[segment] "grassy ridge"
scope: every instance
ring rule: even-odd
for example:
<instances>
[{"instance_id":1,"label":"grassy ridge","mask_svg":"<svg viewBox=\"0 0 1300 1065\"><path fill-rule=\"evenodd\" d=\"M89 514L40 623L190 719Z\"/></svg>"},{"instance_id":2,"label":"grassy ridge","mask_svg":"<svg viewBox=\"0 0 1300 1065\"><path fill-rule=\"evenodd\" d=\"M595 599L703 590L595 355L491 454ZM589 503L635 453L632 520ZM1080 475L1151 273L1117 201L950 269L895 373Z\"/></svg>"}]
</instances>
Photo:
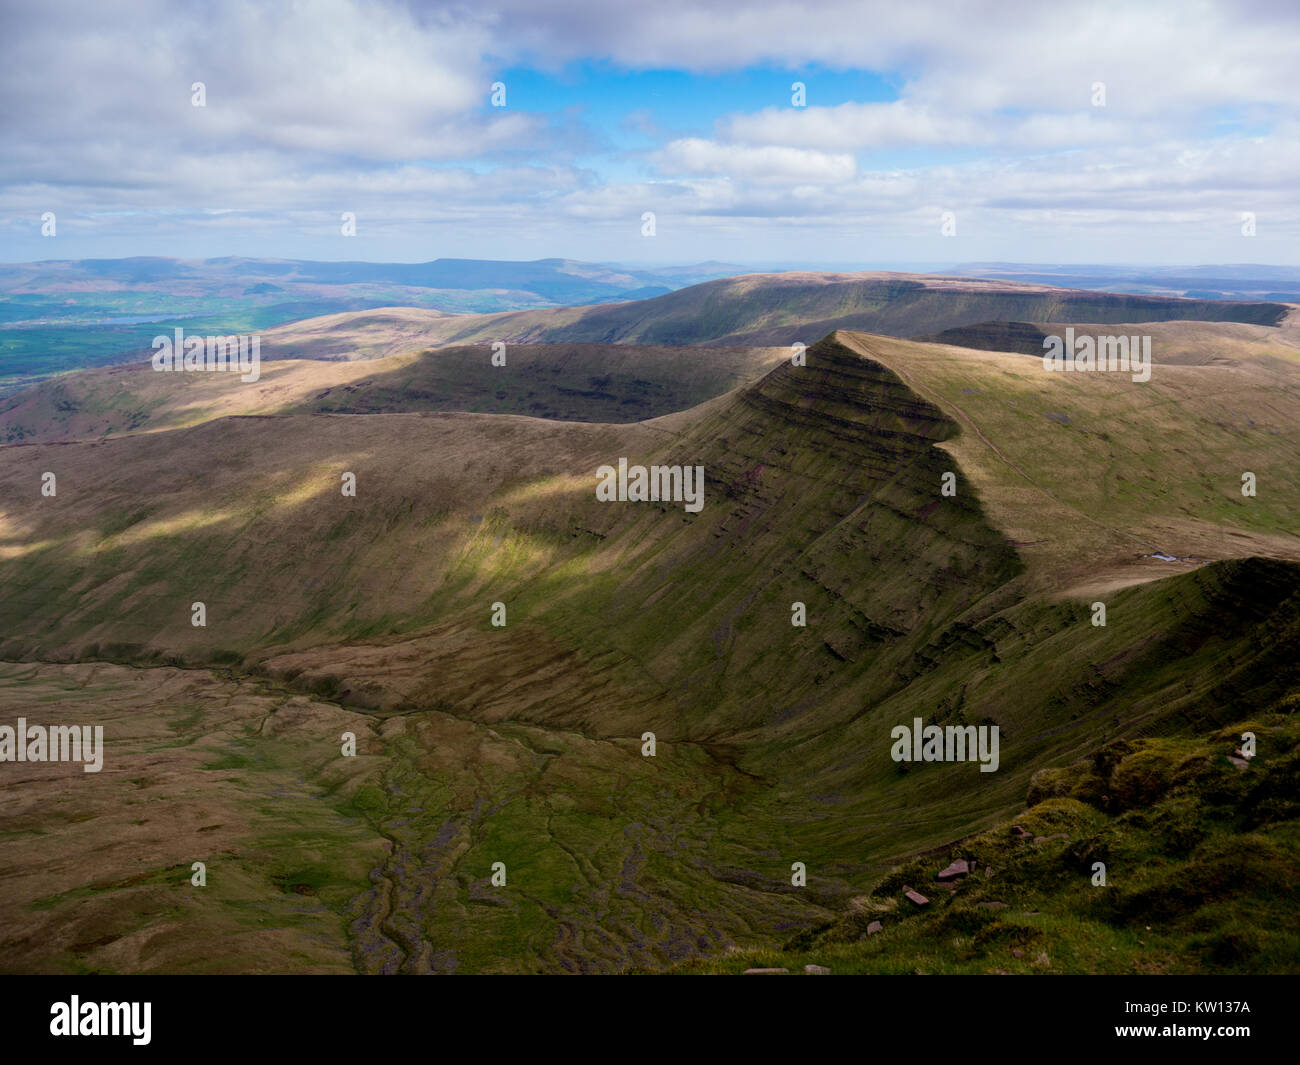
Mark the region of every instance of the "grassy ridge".
<instances>
[{"instance_id":1,"label":"grassy ridge","mask_svg":"<svg viewBox=\"0 0 1300 1065\"><path fill-rule=\"evenodd\" d=\"M1090 292L978 279L961 280L902 274L788 274L748 275L703 283L650 299L602 306L519 312L429 323L419 330L426 343L467 343L497 340L560 343L588 342L663 345L702 344L809 344L836 328L902 337L934 334L946 329L990 321L1128 323L1177 320L1251 323L1264 326L1278 325L1288 314L1288 304L1196 300Z\"/></svg>"}]
</instances>

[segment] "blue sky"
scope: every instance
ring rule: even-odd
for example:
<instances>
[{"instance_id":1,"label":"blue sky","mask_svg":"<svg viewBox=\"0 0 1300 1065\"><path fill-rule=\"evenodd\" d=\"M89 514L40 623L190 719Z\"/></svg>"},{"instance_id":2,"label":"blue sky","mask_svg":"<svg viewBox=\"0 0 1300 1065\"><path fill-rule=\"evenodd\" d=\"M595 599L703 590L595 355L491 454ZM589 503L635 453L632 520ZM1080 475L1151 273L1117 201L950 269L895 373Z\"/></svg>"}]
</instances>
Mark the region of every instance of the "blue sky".
<instances>
[{"instance_id":1,"label":"blue sky","mask_svg":"<svg viewBox=\"0 0 1300 1065\"><path fill-rule=\"evenodd\" d=\"M1300 263L1300 65L1294 61L1300 10L1263 1L1121 4L791 2L488 0L484 5L314 0L299 4L141 1L110 10L96 2L54 2L28 8L7 3L0 55L4 150L0 155L0 256L8 261L149 254L417 261L446 256L511 259L557 256L602 261L863 264L971 262ZM506 85L506 107L491 106L491 85ZM356 215L355 235L343 235L343 213ZM806 86L802 107L791 96L794 81ZM203 107L193 106L193 83L203 83Z\"/></svg>"}]
</instances>

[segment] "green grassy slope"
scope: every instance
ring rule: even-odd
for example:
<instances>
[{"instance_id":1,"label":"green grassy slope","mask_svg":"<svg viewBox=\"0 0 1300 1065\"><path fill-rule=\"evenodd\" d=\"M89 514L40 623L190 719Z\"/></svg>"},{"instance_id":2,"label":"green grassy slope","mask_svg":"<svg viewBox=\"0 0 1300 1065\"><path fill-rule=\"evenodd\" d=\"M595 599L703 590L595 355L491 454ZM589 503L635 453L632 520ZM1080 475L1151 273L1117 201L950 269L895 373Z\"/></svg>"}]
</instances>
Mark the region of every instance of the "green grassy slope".
<instances>
[{"instance_id":1,"label":"green grassy slope","mask_svg":"<svg viewBox=\"0 0 1300 1065\"><path fill-rule=\"evenodd\" d=\"M809 964L830 968L833 974L992 973L1294 973L1300 970L1300 725L1294 696L1273 712L1200 736L1112 742L1075 765L1039 772L1029 790L1029 808L1010 822L896 866L822 928L801 933L777 947L691 962L679 972L739 973L750 967L785 968L798 974ZM1228 761L1246 731L1255 734L1259 752L1243 769ZM958 858L971 864L971 872L944 883L937 876ZM904 895L910 887L929 901L919 906Z\"/></svg>"},{"instance_id":2,"label":"green grassy slope","mask_svg":"<svg viewBox=\"0 0 1300 1065\"><path fill-rule=\"evenodd\" d=\"M1088 599L1042 596L1024 582L1028 564L984 500L1002 481L972 478L953 458L970 425L926 397L888 363L925 346L884 344L877 358L831 337L809 350L807 367L783 364L756 383L679 414L631 425L565 424L499 415L313 415L235 418L109 441L7 447L0 482L0 657L125 662L152 676L172 665L230 668L231 698L313 699L366 724L377 759L346 791L361 835L385 849L364 878L340 868L333 912L348 917L340 947L363 972L661 967L687 958L775 944L827 922L898 859L992 827L1019 809L1035 772L1086 757L1104 741L1140 737L1176 739L1265 713L1300 689L1300 564L1258 557L1219 562L1107 594L1108 625L1091 625ZM246 803L282 787L281 770L309 784L310 818L329 817L336 719L294 718L320 744L321 761L264 759L260 727L234 731L226 757ZM706 507L597 503L594 468L619 459L705 466ZM890 760L890 729L912 721L999 726L1002 765L989 775L972 764L900 764ZM504 892L483 883L495 860L516 871ZM12 839L11 862L38 861L30 840ZM59 470L59 496L39 496L40 472ZM358 473L358 499L339 495L342 470ZM191 601L207 603L208 627L190 626ZM791 862L808 864L807 888L790 885ZM653 760L638 752L647 729L662 743ZM0 904L33 907L31 883ZM323 863L312 859L276 873L303 877ZM508 625L489 624L494 601L508 605ZM807 627L790 625L794 601L806 604ZM155 927L149 911L118 938ZM939 492L947 471L958 473L955 497Z\"/></svg>"}]
</instances>

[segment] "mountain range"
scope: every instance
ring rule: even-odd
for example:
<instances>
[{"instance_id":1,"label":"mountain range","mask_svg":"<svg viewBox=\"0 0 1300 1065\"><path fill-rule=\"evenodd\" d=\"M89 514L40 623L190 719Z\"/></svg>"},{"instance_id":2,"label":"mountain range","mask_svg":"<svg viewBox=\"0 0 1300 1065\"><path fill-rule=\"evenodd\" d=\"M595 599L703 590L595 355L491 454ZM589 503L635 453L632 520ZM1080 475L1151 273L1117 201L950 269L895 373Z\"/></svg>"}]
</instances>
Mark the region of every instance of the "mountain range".
<instances>
[{"instance_id":1,"label":"mountain range","mask_svg":"<svg viewBox=\"0 0 1300 1065\"><path fill-rule=\"evenodd\" d=\"M0 719L106 723L105 769L29 764L0 791L0 957L9 971L609 972L786 967L834 958L839 971L1274 971L1295 966L1300 668L1300 305L1064 290L1041 283L931 275L790 273L716 279L641 299L478 315L392 306L328 315L265 330L259 381L222 373L156 374L145 360L45 379L0 400ZM1043 340L1070 334L1151 337L1151 377L1045 370ZM601 501L597 470L620 465L703 469L705 503ZM914 724L999 730L1000 763L898 761L891 735ZM970 859L976 872L934 881L949 862ZM1248 731L1260 753L1237 757Z\"/></svg>"}]
</instances>

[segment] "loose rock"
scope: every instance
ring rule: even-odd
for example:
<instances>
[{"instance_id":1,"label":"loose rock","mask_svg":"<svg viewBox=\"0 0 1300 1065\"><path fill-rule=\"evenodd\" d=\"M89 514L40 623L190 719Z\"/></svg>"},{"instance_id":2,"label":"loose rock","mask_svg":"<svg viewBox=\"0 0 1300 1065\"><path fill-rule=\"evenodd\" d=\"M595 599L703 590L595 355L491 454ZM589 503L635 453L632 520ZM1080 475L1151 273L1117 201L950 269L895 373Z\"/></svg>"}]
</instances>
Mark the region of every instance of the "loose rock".
<instances>
[{"instance_id":1,"label":"loose rock","mask_svg":"<svg viewBox=\"0 0 1300 1065\"><path fill-rule=\"evenodd\" d=\"M970 871L969 863L963 859L958 859L953 862L946 868L938 874L937 879L941 882L947 882L967 875Z\"/></svg>"}]
</instances>

